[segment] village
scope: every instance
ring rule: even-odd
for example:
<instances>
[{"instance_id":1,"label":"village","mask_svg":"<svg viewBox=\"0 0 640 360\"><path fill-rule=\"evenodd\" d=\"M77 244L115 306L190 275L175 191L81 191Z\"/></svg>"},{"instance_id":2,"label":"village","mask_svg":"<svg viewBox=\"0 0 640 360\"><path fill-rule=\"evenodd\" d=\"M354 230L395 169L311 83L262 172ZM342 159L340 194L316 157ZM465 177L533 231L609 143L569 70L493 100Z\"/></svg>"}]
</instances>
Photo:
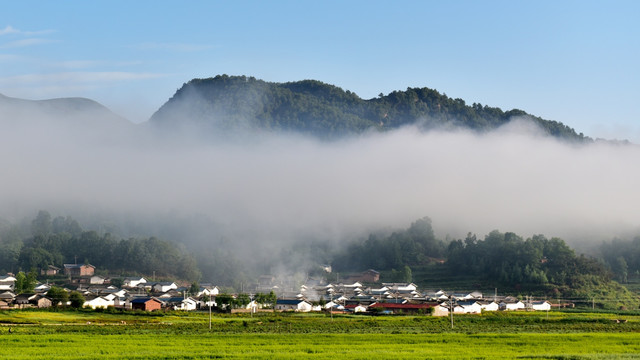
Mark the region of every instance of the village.
<instances>
[{"instance_id":1,"label":"village","mask_svg":"<svg viewBox=\"0 0 640 360\"><path fill-rule=\"evenodd\" d=\"M451 311L455 314L478 314L488 311L548 311L559 304L553 304L546 300L520 299L510 296L486 295L479 291L463 292L448 292L444 290L420 290L415 283L392 283L380 282L380 274L372 269L350 276L340 283L323 283L317 279L309 279L299 287L285 286L272 275L261 276L250 292L238 294L223 294L218 286L203 283L196 287L169 281L155 282L140 276L120 278L117 286L108 278L95 274L95 266L88 264L64 264L63 270L54 266L41 270L41 275L48 277L64 277L68 282L63 288L67 293L74 292L81 294L84 301L80 307L94 309L115 309L149 311L192 311L216 309L217 311L254 313L263 311L352 313L371 314L420 314L438 316L448 316ZM15 294L17 277L12 274L0 275L0 309L46 308L65 304L54 304L49 292L53 285L37 282L32 291Z\"/></svg>"}]
</instances>

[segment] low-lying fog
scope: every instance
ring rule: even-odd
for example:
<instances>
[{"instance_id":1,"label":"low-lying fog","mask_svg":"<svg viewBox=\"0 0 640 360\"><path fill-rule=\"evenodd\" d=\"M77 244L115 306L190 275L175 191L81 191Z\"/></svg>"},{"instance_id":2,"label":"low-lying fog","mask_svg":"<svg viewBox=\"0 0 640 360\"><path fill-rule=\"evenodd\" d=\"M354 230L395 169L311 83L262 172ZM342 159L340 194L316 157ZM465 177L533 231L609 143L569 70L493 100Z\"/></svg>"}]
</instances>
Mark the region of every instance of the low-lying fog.
<instances>
[{"instance_id":1,"label":"low-lying fog","mask_svg":"<svg viewBox=\"0 0 640 360\"><path fill-rule=\"evenodd\" d=\"M334 142L324 142L296 135L266 134L206 142L188 139L177 135L152 137L141 128L134 134L76 132L71 128L52 126L14 125L1 133L0 157L3 170L0 194L0 216L12 220L27 216L33 218L39 209L47 209L53 216L70 215L84 223L94 215L110 214L112 225L124 234L144 231L139 224L188 240L202 242L224 238L236 244L280 244L308 235L332 241L378 228L404 228L417 219L429 216L438 236L464 237L468 231L483 236L492 230L513 231L525 237L541 233L549 237L559 236L574 244L582 240L601 241L637 231L640 211L640 150L637 146L607 144L571 145L543 136L523 122L517 121L498 131L482 135L461 131L423 133L412 127L386 133L376 133ZM186 227L180 228L167 224L174 220Z\"/></svg>"}]
</instances>

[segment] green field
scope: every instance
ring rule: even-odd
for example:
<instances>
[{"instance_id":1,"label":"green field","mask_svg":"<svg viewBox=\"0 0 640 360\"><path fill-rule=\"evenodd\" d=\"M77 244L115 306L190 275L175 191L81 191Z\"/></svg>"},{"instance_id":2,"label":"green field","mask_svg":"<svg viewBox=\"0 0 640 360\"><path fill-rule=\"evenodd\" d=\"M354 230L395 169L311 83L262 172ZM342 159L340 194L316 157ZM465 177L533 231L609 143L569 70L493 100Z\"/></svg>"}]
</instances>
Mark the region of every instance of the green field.
<instances>
[{"instance_id":1,"label":"green field","mask_svg":"<svg viewBox=\"0 0 640 360\"><path fill-rule=\"evenodd\" d=\"M452 330L449 319L421 316L396 316L378 317L335 315L333 320L326 315L294 314L261 314L257 316L215 315L210 330L207 313L175 313L152 316L144 314L117 314L81 312L7 311L0 314L0 358L21 359L88 359L257 358L369 359L373 358L396 359L420 358L477 359L515 358L526 359L601 359L640 358L640 315L633 313L505 313L457 316Z\"/></svg>"}]
</instances>

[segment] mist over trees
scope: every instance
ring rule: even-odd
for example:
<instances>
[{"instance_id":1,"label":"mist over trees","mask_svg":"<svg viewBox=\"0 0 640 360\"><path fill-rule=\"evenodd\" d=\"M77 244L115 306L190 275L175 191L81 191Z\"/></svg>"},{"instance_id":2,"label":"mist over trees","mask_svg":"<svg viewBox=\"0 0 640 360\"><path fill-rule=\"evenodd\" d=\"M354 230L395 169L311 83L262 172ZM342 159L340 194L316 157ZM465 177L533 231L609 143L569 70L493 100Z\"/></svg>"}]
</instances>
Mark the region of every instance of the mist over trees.
<instances>
[{"instance_id":1,"label":"mist over trees","mask_svg":"<svg viewBox=\"0 0 640 360\"><path fill-rule=\"evenodd\" d=\"M603 242L600 248L601 255L607 265L615 275L616 280L622 283L627 283L631 276L638 277L640 274L640 235L630 240L615 239L609 242Z\"/></svg>"},{"instance_id":2,"label":"mist over trees","mask_svg":"<svg viewBox=\"0 0 640 360\"><path fill-rule=\"evenodd\" d=\"M385 273L381 281L416 281L413 269L442 268L455 279L478 279L486 286L564 297L589 298L596 296L623 299L627 303L637 302L631 294L612 280L626 281L629 272L638 273L640 239L624 242L619 240L601 245L602 260L576 254L562 239L535 235L526 239L514 233L493 231L480 240L471 232L465 238L443 241L435 236L431 220L425 217L414 221L408 228L391 231L376 231L361 239L345 238L338 245L315 240L302 239L288 247L276 249L273 253L254 256L248 259L230 247L185 250L179 239L161 240L155 237L119 238L109 233L99 234L95 231L85 231L72 217L53 217L46 211L40 211L33 220L19 224L4 224L0 231L0 272L17 272L17 292L24 292L34 288L37 271L52 265L60 267L65 263L88 262L95 266L102 274L116 276L134 274L192 281L200 279L235 288L255 284L260 275L270 274L287 277L301 283L310 276L336 282L332 274L326 274L321 269L324 264L331 264L335 272L344 274L357 273L367 269L374 269Z\"/></svg>"},{"instance_id":3,"label":"mist over trees","mask_svg":"<svg viewBox=\"0 0 640 360\"><path fill-rule=\"evenodd\" d=\"M334 268L339 271L355 271L369 268L383 270L401 270L406 265L423 265L429 263L432 259L444 257L446 248L444 242L435 238L430 218L422 218L412 223L408 229L393 232L389 235L371 233L366 240L350 244L343 253L333 259Z\"/></svg>"},{"instance_id":4,"label":"mist over trees","mask_svg":"<svg viewBox=\"0 0 640 360\"><path fill-rule=\"evenodd\" d=\"M38 271L51 265L61 268L66 263L91 263L101 272L113 275L128 274L155 274L159 277L175 278L195 280L201 277L193 256L179 249L175 243L152 237L121 239L109 233L99 234L95 231L84 231L77 221L70 217L53 217L46 211L39 211L28 228L17 224L5 225L0 232L0 272Z\"/></svg>"}]
</instances>

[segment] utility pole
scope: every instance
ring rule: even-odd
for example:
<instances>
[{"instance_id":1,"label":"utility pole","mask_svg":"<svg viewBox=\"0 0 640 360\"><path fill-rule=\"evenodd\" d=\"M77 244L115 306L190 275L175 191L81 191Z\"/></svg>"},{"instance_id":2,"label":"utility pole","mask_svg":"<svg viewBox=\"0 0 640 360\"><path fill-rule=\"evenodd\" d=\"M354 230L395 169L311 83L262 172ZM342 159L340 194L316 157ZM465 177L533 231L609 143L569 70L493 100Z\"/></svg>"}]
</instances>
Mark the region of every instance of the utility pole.
<instances>
[{"instance_id":1,"label":"utility pole","mask_svg":"<svg viewBox=\"0 0 640 360\"><path fill-rule=\"evenodd\" d=\"M209 330L211 330L212 326L212 313L211 308L212 304L211 297L211 290L209 293L210 300L209 303Z\"/></svg>"},{"instance_id":2,"label":"utility pole","mask_svg":"<svg viewBox=\"0 0 640 360\"><path fill-rule=\"evenodd\" d=\"M451 326L452 330L454 327L453 310L453 296L450 296L450 310Z\"/></svg>"},{"instance_id":3,"label":"utility pole","mask_svg":"<svg viewBox=\"0 0 640 360\"><path fill-rule=\"evenodd\" d=\"M330 311L331 321L333 321L333 311L332 311L334 303L333 305L333 294L332 292L330 298L331 302Z\"/></svg>"}]
</instances>

